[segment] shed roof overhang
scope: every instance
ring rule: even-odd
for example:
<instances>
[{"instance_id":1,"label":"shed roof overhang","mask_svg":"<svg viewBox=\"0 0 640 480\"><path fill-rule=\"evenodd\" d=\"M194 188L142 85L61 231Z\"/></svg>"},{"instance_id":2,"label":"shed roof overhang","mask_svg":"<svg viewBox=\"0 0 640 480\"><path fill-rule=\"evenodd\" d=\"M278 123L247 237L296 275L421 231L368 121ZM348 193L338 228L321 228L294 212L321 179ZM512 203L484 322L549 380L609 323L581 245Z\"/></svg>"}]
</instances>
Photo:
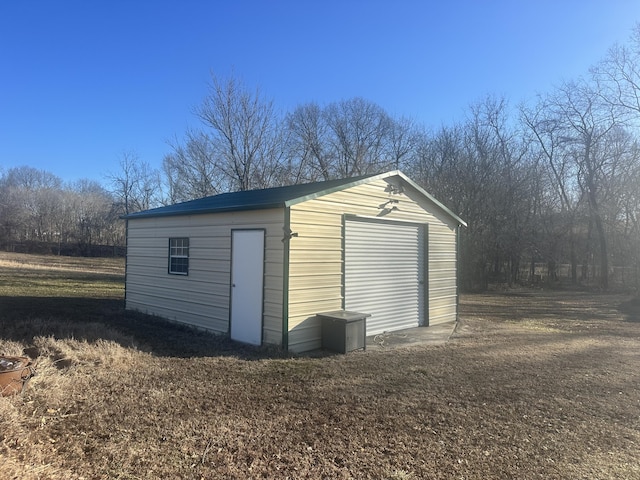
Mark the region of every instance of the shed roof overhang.
<instances>
[{"instance_id":1,"label":"shed roof overhang","mask_svg":"<svg viewBox=\"0 0 640 480\"><path fill-rule=\"evenodd\" d=\"M226 193L138 212L122 216L122 218L129 220L145 218L163 217L183 215L191 215L280 208L285 208L332 193L356 186L379 180L387 180L392 184L392 179L397 178L396 182L404 183L412 188L459 224L466 227L467 223L405 175L399 169L383 173L342 179L272 188Z\"/></svg>"}]
</instances>

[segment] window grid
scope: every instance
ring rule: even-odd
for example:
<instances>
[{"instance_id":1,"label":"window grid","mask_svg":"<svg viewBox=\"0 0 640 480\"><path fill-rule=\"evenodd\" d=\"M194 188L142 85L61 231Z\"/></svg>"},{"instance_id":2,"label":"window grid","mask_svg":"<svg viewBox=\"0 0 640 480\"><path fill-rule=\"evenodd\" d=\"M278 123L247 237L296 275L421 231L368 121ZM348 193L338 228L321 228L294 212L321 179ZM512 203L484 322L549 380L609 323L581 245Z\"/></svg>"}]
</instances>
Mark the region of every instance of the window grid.
<instances>
[{"instance_id":1,"label":"window grid","mask_svg":"<svg viewBox=\"0 0 640 480\"><path fill-rule=\"evenodd\" d=\"M188 275L189 259L189 238L171 238L169 248L169 274Z\"/></svg>"}]
</instances>

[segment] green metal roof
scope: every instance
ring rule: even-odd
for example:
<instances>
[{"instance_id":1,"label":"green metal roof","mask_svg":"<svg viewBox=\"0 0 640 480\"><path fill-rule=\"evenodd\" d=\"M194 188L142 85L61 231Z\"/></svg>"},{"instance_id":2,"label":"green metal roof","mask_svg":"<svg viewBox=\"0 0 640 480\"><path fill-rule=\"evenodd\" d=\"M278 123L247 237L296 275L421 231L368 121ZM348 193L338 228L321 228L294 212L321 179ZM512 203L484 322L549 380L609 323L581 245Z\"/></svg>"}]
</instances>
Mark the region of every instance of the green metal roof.
<instances>
[{"instance_id":1,"label":"green metal roof","mask_svg":"<svg viewBox=\"0 0 640 480\"><path fill-rule=\"evenodd\" d=\"M390 177L397 176L417 190L460 224L466 226L465 222L399 171L389 171L391 172L341 179L279 187L226 193L138 212L123 216L124 219L131 219L227 212L277 208L283 208L355 186Z\"/></svg>"}]
</instances>

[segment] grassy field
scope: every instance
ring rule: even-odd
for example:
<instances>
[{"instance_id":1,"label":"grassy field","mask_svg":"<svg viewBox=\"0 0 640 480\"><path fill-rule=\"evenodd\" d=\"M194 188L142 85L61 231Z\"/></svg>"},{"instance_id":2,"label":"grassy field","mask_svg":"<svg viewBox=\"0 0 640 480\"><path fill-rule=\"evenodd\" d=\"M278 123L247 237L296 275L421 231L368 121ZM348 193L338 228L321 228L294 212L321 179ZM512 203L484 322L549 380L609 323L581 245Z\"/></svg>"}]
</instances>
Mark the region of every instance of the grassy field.
<instances>
[{"instance_id":1,"label":"grassy field","mask_svg":"<svg viewBox=\"0 0 640 480\"><path fill-rule=\"evenodd\" d=\"M640 302L628 296L571 291L525 291L463 296L461 322L449 344L336 355L289 356L277 350L241 347L222 338L163 323L151 318L123 311L123 260L97 260L26 256L0 253L0 352L11 356L25 351L38 361L37 375L23 394L0 399L0 479L148 479L285 478L460 479L640 479Z\"/></svg>"}]
</instances>

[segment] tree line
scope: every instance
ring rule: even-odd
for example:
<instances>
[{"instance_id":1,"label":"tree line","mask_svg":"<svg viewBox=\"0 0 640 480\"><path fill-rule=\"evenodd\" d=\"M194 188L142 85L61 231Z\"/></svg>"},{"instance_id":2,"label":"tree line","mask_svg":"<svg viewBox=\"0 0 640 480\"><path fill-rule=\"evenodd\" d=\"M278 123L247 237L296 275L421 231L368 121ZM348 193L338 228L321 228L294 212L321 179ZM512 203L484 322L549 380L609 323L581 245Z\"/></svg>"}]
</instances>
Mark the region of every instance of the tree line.
<instances>
[{"instance_id":1,"label":"tree line","mask_svg":"<svg viewBox=\"0 0 640 480\"><path fill-rule=\"evenodd\" d=\"M121 154L118 171L105 178L105 186L88 181L66 186L55 175L25 167L7 170L0 177L0 244L4 246L29 241L78 245L82 251L94 245L123 246L125 229L119 215L219 193L342 178L400 169L469 223L461 233L460 262L462 287L466 290L486 288L492 282L506 283L552 281L563 275L575 283L591 283L605 289L622 279L627 286L640 287L640 159L638 130L640 117L640 25L626 44L616 45L581 78L563 82L532 101L513 106L504 98L490 95L470 105L462 121L434 129L404 117L393 117L380 106L363 98L353 98L322 105L312 101L284 113L257 88L250 88L237 78L212 75L206 99L192 111L200 124L172 141L159 169L155 169L132 152Z\"/></svg>"},{"instance_id":2,"label":"tree line","mask_svg":"<svg viewBox=\"0 0 640 480\"><path fill-rule=\"evenodd\" d=\"M92 256L122 252L123 242L123 226L119 218L119 211L112 194L96 181L83 180L70 184L64 184L60 178L49 172L24 166L10 169L0 175L0 248L12 251Z\"/></svg>"}]
</instances>

